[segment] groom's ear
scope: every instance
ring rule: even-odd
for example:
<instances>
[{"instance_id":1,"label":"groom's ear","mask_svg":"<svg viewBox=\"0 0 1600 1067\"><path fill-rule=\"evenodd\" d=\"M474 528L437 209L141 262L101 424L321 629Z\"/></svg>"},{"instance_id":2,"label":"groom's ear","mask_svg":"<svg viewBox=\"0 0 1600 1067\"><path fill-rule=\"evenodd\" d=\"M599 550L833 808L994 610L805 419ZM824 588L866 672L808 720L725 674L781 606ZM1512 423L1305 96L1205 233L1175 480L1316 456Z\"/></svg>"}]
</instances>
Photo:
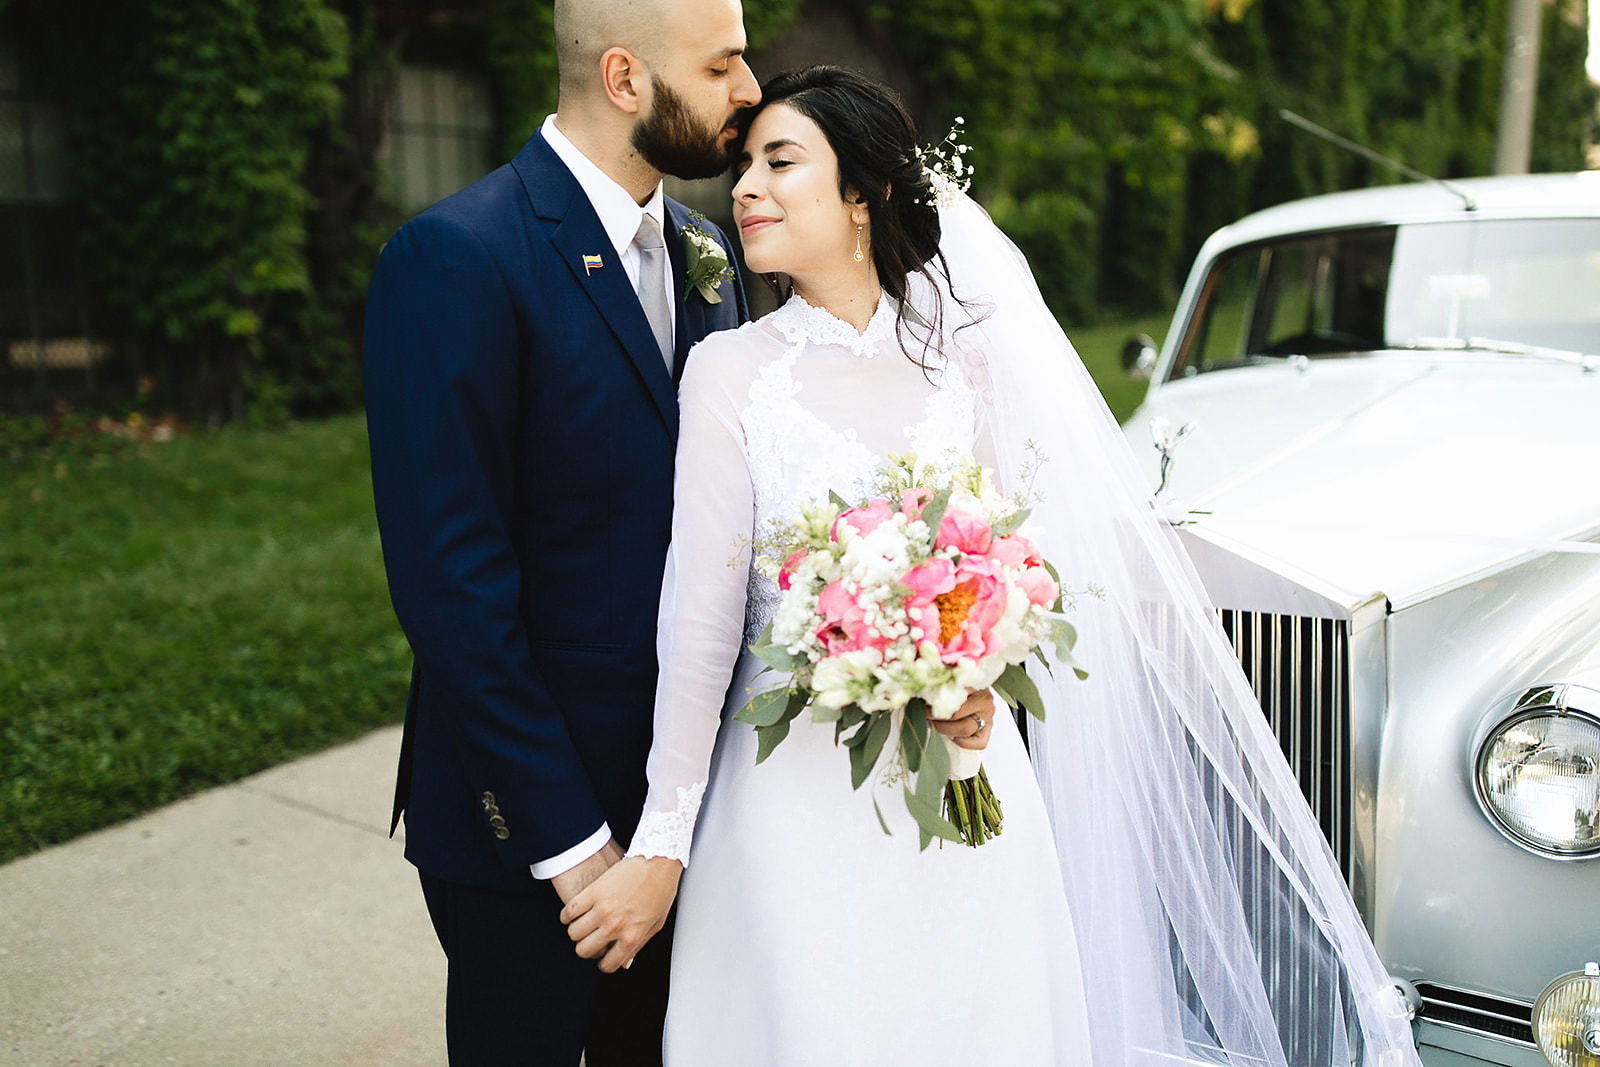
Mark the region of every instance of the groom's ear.
<instances>
[{"instance_id":1,"label":"groom's ear","mask_svg":"<svg viewBox=\"0 0 1600 1067\"><path fill-rule=\"evenodd\" d=\"M611 104L628 114L639 114L644 104L641 88L648 80L648 75L642 63L628 50L618 45L604 51L600 59L601 86Z\"/></svg>"}]
</instances>

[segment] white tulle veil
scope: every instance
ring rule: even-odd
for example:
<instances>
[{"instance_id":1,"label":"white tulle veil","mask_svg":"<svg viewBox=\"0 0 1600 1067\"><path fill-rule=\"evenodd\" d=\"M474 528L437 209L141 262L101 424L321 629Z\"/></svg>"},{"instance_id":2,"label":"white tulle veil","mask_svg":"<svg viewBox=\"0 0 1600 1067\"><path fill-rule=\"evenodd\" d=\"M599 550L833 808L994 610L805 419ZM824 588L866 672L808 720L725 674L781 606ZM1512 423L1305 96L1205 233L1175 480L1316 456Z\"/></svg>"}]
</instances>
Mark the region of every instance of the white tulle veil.
<instances>
[{"instance_id":1,"label":"white tulle veil","mask_svg":"<svg viewBox=\"0 0 1600 1067\"><path fill-rule=\"evenodd\" d=\"M1103 597L1079 595L1071 612L1088 681L1059 666L1052 680L1036 669L1049 716L1032 730L1032 752L1049 809L1086 973L1095 1067L1196 1064L1304 1067L1419 1064L1404 1007L1368 938L1338 866L1225 639L1204 589L1171 527L1157 513L1137 465L1090 376L1044 303L1024 258L974 201L958 193L939 208L949 288L941 280L940 348L961 358L978 384L1002 482L1042 453L1033 517L1043 530L1043 548L1069 590L1103 589ZM926 279L914 282L908 301L917 309L931 297Z\"/></svg>"}]
</instances>

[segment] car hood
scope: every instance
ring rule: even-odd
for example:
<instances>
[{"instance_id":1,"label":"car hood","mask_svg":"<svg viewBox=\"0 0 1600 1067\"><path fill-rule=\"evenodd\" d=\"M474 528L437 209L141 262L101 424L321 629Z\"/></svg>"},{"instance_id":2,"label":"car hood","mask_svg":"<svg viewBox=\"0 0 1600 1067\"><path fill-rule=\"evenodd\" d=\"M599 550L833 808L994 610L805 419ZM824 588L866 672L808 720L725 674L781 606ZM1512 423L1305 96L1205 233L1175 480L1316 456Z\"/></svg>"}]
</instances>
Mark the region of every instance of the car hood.
<instances>
[{"instance_id":1,"label":"car hood","mask_svg":"<svg viewBox=\"0 0 1600 1067\"><path fill-rule=\"evenodd\" d=\"M1157 417L1192 428L1176 443L1169 484L1180 508L1210 513L1195 516L1194 534L1313 579L1351 605L1382 592L1397 609L1487 574L1536 552L1571 550L1570 542L1600 540L1600 376L1569 364L1532 358L1390 353L1338 359L1300 360L1220 371L1160 386L1125 426L1130 442L1154 482L1158 463L1149 425Z\"/></svg>"}]
</instances>

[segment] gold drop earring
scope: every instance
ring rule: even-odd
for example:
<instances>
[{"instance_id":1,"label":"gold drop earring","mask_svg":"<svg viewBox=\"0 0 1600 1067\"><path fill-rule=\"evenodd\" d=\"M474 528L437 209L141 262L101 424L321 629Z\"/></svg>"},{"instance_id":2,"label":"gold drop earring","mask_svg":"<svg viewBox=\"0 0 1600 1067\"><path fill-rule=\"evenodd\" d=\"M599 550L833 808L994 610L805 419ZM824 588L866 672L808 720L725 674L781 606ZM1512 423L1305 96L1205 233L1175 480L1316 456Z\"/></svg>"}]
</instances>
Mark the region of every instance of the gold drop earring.
<instances>
[{"instance_id":1,"label":"gold drop earring","mask_svg":"<svg viewBox=\"0 0 1600 1067\"><path fill-rule=\"evenodd\" d=\"M857 224L856 245L853 256L854 262L863 262L864 256L862 245L862 239L863 225Z\"/></svg>"}]
</instances>

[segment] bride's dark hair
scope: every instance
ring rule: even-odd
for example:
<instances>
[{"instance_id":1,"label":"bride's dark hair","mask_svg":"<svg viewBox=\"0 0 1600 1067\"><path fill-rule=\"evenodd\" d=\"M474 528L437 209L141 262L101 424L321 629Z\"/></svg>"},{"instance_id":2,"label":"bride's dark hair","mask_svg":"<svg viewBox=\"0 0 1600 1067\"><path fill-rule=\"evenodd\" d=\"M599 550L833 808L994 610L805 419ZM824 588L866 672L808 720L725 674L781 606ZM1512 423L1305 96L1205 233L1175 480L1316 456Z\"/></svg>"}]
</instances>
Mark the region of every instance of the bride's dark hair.
<instances>
[{"instance_id":1,"label":"bride's dark hair","mask_svg":"<svg viewBox=\"0 0 1600 1067\"><path fill-rule=\"evenodd\" d=\"M838 161L840 196L865 203L872 222L871 254L880 285L900 306L896 329L903 341L908 328L926 352L939 333L943 309L938 285L933 287L933 307L916 309L924 321L907 318L907 285L913 272L934 279L936 270L948 288L948 268L939 249L941 229L933 188L918 153L917 129L898 94L891 88L843 67L819 65L779 74L763 85L761 103L739 114L732 153L737 160L743 153L745 139L756 116L771 105L782 103L814 122L824 134Z\"/></svg>"}]
</instances>

